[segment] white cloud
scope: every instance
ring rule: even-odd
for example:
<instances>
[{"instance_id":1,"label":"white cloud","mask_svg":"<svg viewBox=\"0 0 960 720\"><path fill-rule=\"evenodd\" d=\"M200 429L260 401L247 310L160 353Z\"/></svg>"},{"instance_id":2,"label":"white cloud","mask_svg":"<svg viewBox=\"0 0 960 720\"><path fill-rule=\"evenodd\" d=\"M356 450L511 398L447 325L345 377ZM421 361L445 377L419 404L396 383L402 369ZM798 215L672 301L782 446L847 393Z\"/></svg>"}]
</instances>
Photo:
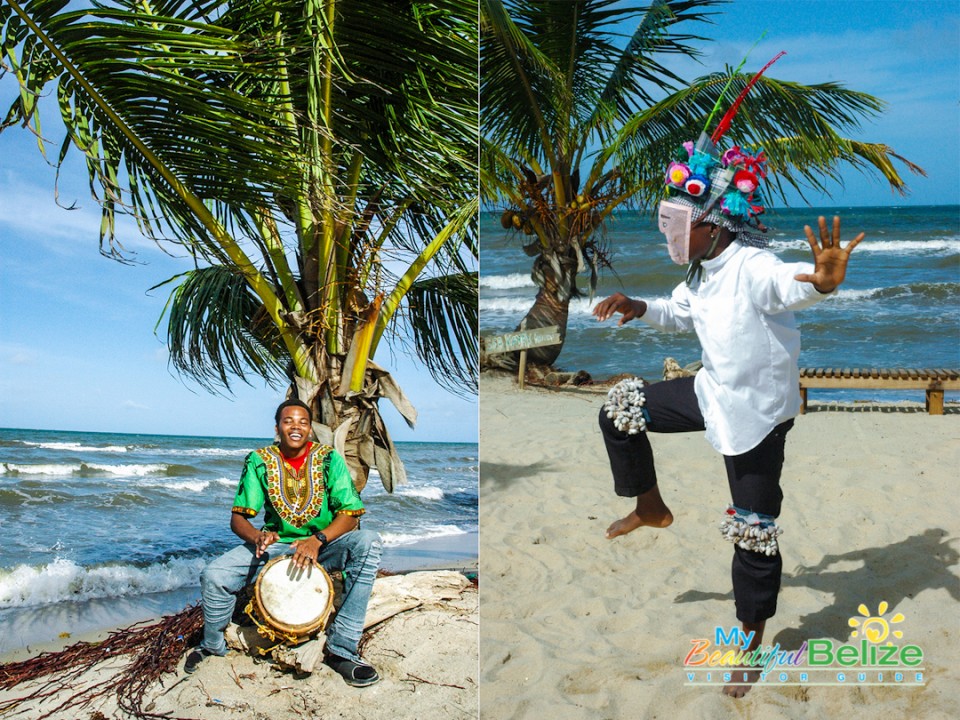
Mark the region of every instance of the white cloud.
<instances>
[{"instance_id":1,"label":"white cloud","mask_svg":"<svg viewBox=\"0 0 960 720\"><path fill-rule=\"evenodd\" d=\"M55 205L53 189L44 189L18 182L15 178L8 178L0 188L4 201L0 206L0 224L21 235L39 240L50 249L61 253L70 249L69 245L65 247L63 240L81 242L87 247L91 238L99 237L99 213L89 208L81 208L74 210L61 209Z\"/></svg>"},{"instance_id":2,"label":"white cloud","mask_svg":"<svg viewBox=\"0 0 960 720\"><path fill-rule=\"evenodd\" d=\"M0 364L5 364L19 366L30 365L36 362L38 354L35 350L26 346L18 344L0 344Z\"/></svg>"},{"instance_id":3,"label":"white cloud","mask_svg":"<svg viewBox=\"0 0 960 720\"><path fill-rule=\"evenodd\" d=\"M9 241L21 238L41 244L45 250L68 256L96 251L100 231L101 215L99 207L92 198L61 194L58 206L52 181L50 187L42 187L24 182L22 172L19 177L6 175L0 183L0 194L3 198L0 208L0 236L6 236ZM155 244L142 236L131 218L117 217L116 232L128 253L157 250Z\"/></svg>"}]
</instances>

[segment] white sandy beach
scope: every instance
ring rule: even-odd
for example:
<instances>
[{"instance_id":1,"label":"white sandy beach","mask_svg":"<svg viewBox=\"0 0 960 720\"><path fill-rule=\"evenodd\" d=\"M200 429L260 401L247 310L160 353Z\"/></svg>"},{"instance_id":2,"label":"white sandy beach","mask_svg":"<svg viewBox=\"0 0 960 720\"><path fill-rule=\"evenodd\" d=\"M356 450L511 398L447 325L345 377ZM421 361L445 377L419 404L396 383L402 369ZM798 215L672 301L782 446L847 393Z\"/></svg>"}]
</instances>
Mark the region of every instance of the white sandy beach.
<instances>
[{"instance_id":1,"label":"white sandy beach","mask_svg":"<svg viewBox=\"0 0 960 720\"><path fill-rule=\"evenodd\" d=\"M323 664L305 676L258 660L251 653L234 653L225 658L207 658L193 675L184 674L181 661L176 672L165 675L145 694L144 711L180 718L210 719L263 720L270 718L365 718L369 720L448 720L477 717L478 613L476 588L468 585L449 599L439 599L396 615L375 626L362 648L363 655L378 668L382 679L376 686L361 689L348 687L339 676ZM56 707L78 689L76 681L61 687L53 697L42 702L28 700L1 714L6 718L36 718ZM107 699L80 708L72 704L50 716L56 720L75 720L105 717L131 717L119 711L114 698L108 694ZM39 683L22 683L8 691L0 691L0 709L11 698L30 697ZM123 664L103 663L87 676L101 682Z\"/></svg>"},{"instance_id":2,"label":"white sandy beach","mask_svg":"<svg viewBox=\"0 0 960 720\"><path fill-rule=\"evenodd\" d=\"M784 576L777 615L768 622L764 643L796 650L805 639L828 638L838 644L851 642L849 620L863 603L874 615L883 600L890 604L885 617L903 613L901 643L922 647L924 686L798 687L766 683L738 701L722 695L721 686L689 686L682 663L696 637L713 639L714 627L736 625L730 581L731 545L723 541L717 526L729 501L722 459L699 434L653 435L662 495L676 517L673 526L662 530L643 528L610 542L603 535L610 522L632 510L633 500L615 496L597 417L604 395L599 389L517 389L516 378L486 374L481 376L481 559L484 581L481 591L481 717L486 719L761 718L960 718L960 581L958 574L960 419L955 405L943 416L928 416L921 405L813 407L790 431L782 483L785 498L781 517ZM821 672L810 680L836 679L836 673Z\"/></svg>"}]
</instances>

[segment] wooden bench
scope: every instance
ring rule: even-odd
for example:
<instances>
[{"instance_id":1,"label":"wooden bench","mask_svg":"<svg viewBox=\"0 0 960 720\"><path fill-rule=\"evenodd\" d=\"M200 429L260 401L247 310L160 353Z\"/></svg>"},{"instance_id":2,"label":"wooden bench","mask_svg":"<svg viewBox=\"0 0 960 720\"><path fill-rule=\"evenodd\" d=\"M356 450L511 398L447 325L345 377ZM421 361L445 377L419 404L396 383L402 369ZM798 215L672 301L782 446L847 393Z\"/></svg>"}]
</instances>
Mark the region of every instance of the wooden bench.
<instances>
[{"instance_id":1,"label":"wooden bench","mask_svg":"<svg viewBox=\"0 0 960 720\"><path fill-rule=\"evenodd\" d=\"M938 369L862 369L800 368L801 414L806 412L807 404L807 392L808 388L825 389L922 389L926 391L926 409L930 415L943 415L944 390L960 390L960 370Z\"/></svg>"}]
</instances>

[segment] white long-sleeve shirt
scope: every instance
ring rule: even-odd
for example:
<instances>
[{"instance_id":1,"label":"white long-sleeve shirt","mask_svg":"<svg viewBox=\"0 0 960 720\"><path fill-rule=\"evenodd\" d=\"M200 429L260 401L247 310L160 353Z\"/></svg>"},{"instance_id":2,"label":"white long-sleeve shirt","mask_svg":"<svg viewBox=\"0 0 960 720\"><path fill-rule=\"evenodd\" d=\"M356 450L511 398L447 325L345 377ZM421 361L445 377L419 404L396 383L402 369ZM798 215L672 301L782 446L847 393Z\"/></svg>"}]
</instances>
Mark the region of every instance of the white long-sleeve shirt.
<instances>
[{"instance_id":1,"label":"white long-sleeve shirt","mask_svg":"<svg viewBox=\"0 0 960 720\"><path fill-rule=\"evenodd\" d=\"M670 332L696 330L701 345L703 369L696 375L695 390L706 427L706 439L723 455L738 455L753 449L780 423L799 414L800 405L798 360L800 349L800 336L793 311L805 308L830 295L819 293L811 283L794 281L797 274L814 272L810 263L785 264L769 251L733 243L714 259L703 261L702 281L677 286L669 299L650 300L642 320L656 329Z\"/></svg>"}]
</instances>

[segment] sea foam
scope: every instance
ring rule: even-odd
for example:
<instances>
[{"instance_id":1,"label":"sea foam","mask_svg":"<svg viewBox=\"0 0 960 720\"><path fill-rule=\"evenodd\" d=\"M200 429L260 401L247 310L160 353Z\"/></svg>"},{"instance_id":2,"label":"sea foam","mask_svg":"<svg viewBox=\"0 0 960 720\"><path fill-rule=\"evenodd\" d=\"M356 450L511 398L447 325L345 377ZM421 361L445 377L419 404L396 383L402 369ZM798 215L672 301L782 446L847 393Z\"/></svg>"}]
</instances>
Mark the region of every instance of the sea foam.
<instances>
[{"instance_id":1,"label":"sea foam","mask_svg":"<svg viewBox=\"0 0 960 720\"><path fill-rule=\"evenodd\" d=\"M146 567L117 564L83 567L68 559L58 558L51 563L40 566L19 565L10 570L0 570L0 608L36 606L65 601L78 601L161 592L198 584L199 575L206 563L203 558L176 559Z\"/></svg>"},{"instance_id":2,"label":"sea foam","mask_svg":"<svg viewBox=\"0 0 960 720\"><path fill-rule=\"evenodd\" d=\"M529 274L513 273L505 275L481 276L479 284L481 288L485 288L501 290L518 288L535 287L535 284Z\"/></svg>"},{"instance_id":3,"label":"sea foam","mask_svg":"<svg viewBox=\"0 0 960 720\"><path fill-rule=\"evenodd\" d=\"M897 254L929 254L946 255L960 253L960 239L947 237L941 237L922 240L878 240L868 237L856 247L855 252L860 254L865 252ZM769 247L771 251L794 250L810 251L809 244L806 239L796 239L771 242ZM841 246L846 247L846 241L841 238Z\"/></svg>"},{"instance_id":4,"label":"sea foam","mask_svg":"<svg viewBox=\"0 0 960 720\"><path fill-rule=\"evenodd\" d=\"M81 464L36 464L11 463L0 463L4 475L70 475L75 472L79 472L81 468Z\"/></svg>"},{"instance_id":5,"label":"sea foam","mask_svg":"<svg viewBox=\"0 0 960 720\"><path fill-rule=\"evenodd\" d=\"M444 496L444 491L438 487L430 487L414 488L406 486L401 486L402 489L397 490L397 494L410 497L416 497L431 500L442 500Z\"/></svg>"},{"instance_id":6,"label":"sea foam","mask_svg":"<svg viewBox=\"0 0 960 720\"><path fill-rule=\"evenodd\" d=\"M384 544L390 546L410 544L434 538L465 534L468 532L454 525L438 525L436 526L430 526L417 533L380 533Z\"/></svg>"},{"instance_id":7,"label":"sea foam","mask_svg":"<svg viewBox=\"0 0 960 720\"><path fill-rule=\"evenodd\" d=\"M111 445L103 446L92 446L86 445L76 442L41 442L21 441L22 445L29 447L36 447L42 449L58 450L76 452L94 452L117 453L125 453L131 449L126 446Z\"/></svg>"},{"instance_id":8,"label":"sea foam","mask_svg":"<svg viewBox=\"0 0 960 720\"><path fill-rule=\"evenodd\" d=\"M483 313L517 314L522 315L529 311L534 303L535 297L531 294L519 297L481 298L479 303L480 309ZM569 306L569 314L589 314L596 303L602 298L596 297L591 300L587 297L571 299Z\"/></svg>"},{"instance_id":9,"label":"sea foam","mask_svg":"<svg viewBox=\"0 0 960 720\"><path fill-rule=\"evenodd\" d=\"M115 464L81 463L72 464L54 463L41 464L21 463L0 463L1 474L12 475L52 475L59 476L79 474L84 475L102 475L143 477L149 475L166 474L176 467L164 463L130 464Z\"/></svg>"}]
</instances>

